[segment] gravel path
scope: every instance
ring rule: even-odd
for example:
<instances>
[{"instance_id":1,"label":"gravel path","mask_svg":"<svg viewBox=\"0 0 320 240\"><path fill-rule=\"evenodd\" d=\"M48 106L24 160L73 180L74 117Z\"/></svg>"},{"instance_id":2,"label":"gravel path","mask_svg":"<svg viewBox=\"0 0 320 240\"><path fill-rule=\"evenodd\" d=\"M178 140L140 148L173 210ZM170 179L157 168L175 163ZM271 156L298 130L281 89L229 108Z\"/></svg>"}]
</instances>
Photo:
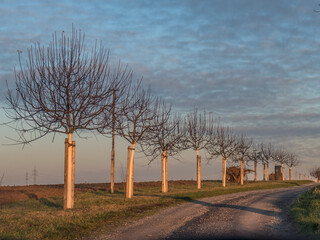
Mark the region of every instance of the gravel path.
<instances>
[{"instance_id":1,"label":"gravel path","mask_svg":"<svg viewBox=\"0 0 320 240\"><path fill-rule=\"evenodd\" d=\"M105 235L94 238L98 240L107 239L139 240L146 239L213 239L291 239L289 240L302 239L306 240L313 238L304 235L297 230L289 220L288 209L292 202L301 194L315 185L314 183L306 185L280 189L264 190L245 192L201 199L166 209L152 216L147 217L138 221L133 224L116 229L111 235Z\"/></svg>"}]
</instances>

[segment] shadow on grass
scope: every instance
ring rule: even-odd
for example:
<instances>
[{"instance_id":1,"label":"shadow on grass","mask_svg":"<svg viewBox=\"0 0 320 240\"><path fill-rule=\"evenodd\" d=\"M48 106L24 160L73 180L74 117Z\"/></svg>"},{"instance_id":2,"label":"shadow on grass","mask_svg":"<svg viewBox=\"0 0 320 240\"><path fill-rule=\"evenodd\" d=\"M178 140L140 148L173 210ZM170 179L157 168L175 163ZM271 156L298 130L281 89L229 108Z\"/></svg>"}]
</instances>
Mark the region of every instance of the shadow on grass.
<instances>
[{"instance_id":1,"label":"shadow on grass","mask_svg":"<svg viewBox=\"0 0 320 240\"><path fill-rule=\"evenodd\" d=\"M27 240L27 238L15 237L8 235L4 234L6 235L1 235L0 233L0 240Z\"/></svg>"},{"instance_id":2,"label":"shadow on grass","mask_svg":"<svg viewBox=\"0 0 320 240\"><path fill-rule=\"evenodd\" d=\"M45 198L40 198L39 201L41 203L44 205L49 206L47 207L52 207L58 209L63 209L63 205L58 203L55 203Z\"/></svg>"}]
</instances>

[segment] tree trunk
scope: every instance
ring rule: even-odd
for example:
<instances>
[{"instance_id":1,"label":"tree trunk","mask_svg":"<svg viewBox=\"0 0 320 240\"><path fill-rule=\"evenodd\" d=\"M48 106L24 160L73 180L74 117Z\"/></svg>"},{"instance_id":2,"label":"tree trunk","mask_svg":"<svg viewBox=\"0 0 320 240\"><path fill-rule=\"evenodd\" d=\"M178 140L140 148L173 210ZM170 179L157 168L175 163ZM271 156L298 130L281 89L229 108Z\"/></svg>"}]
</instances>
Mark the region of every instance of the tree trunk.
<instances>
[{"instance_id":1,"label":"tree trunk","mask_svg":"<svg viewBox=\"0 0 320 240\"><path fill-rule=\"evenodd\" d=\"M267 170L266 170L267 172L266 175L267 173L266 180L269 181L269 163L267 160Z\"/></svg>"},{"instance_id":2,"label":"tree trunk","mask_svg":"<svg viewBox=\"0 0 320 240\"><path fill-rule=\"evenodd\" d=\"M295 180L298 180L297 170L295 173Z\"/></svg>"},{"instance_id":3,"label":"tree trunk","mask_svg":"<svg viewBox=\"0 0 320 240\"><path fill-rule=\"evenodd\" d=\"M113 94L112 112L112 142L111 159L111 174L110 189L111 193L114 193L114 184L115 166L115 104L116 96L116 92L114 89Z\"/></svg>"},{"instance_id":4,"label":"tree trunk","mask_svg":"<svg viewBox=\"0 0 320 240\"><path fill-rule=\"evenodd\" d=\"M129 166L126 168L128 169L127 172L128 176L127 177L127 187L128 191L126 195L127 198L132 198L133 196L134 173L134 160L135 144L134 145L133 143L128 152L129 152L129 158L128 156Z\"/></svg>"},{"instance_id":5,"label":"tree trunk","mask_svg":"<svg viewBox=\"0 0 320 240\"><path fill-rule=\"evenodd\" d=\"M265 163L263 163L263 181L267 180L266 179L265 165Z\"/></svg>"},{"instance_id":6,"label":"tree trunk","mask_svg":"<svg viewBox=\"0 0 320 240\"><path fill-rule=\"evenodd\" d=\"M222 186L225 187L226 185L226 160L223 156L222 161Z\"/></svg>"},{"instance_id":7,"label":"tree trunk","mask_svg":"<svg viewBox=\"0 0 320 240\"><path fill-rule=\"evenodd\" d=\"M301 173L299 173L299 180L301 180Z\"/></svg>"},{"instance_id":8,"label":"tree trunk","mask_svg":"<svg viewBox=\"0 0 320 240\"><path fill-rule=\"evenodd\" d=\"M161 155L162 161L162 192L167 192L167 168L166 164L167 166L167 160L166 162L167 155L165 150Z\"/></svg>"},{"instance_id":9,"label":"tree trunk","mask_svg":"<svg viewBox=\"0 0 320 240\"><path fill-rule=\"evenodd\" d=\"M73 141L72 144L72 204L71 208L75 207L74 206L74 196L75 180L75 141Z\"/></svg>"},{"instance_id":10,"label":"tree trunk","mask_svg":"<svg viewBox=\"0 0 320 240\"><path fill-rule=\"evenodd\" d=\"M64 189L64 209L68 209L72 208L73 204L72 191L73 186L72 181L73 167L73 148L72 133L68 133L68 137L65 141L65 170Z\"/></svg>"},{"instance_id":11,"label":"tree trunk","mask_svg":"<svg viewBox=\"0 0 320 240\"><path fill-rule=\"evenodd\" d=\"M201 189L201 156L199 155L197 155L197 189Z\"/></svg>"},{"instance_id":12,"label":"tree trunk","mask_svg":"<svg viewBox=\"0 0 320 240\"><path fill-rule=\"evenodd\" d=\"M283 171L285 171L283 162L282 165L282 181L286 180L285 179L285 172Z\"/></svg>"},{"instance_id":13,"label":"tree trunk","mask_svg":"<svg viewBox=\"0 0 320 240\"><path fill-rule=\"evenodd\" d=\"M240 164L241 162L240 173L240 181L241 185L243 185L244 179L244 160L242 157Z\"/></svg>"},{"instance_id":14,"label":"tree trunk","mask_svg":"<svg viewBox=\"0 0 320 240\"><path fill-rule=\"evenodd\" d=\"M165 160L165 182L166 192L168 192L168 155L166 151Z\"/></svg>"},{"instance_id":15,"label":"tree trunk","mask_svg":"<svg viewBox=\"0 0 320 240\"><path fill-rule=\"evenodd\" d=\"M304 180L306 180L306 175L304 175Z\"/></svg>"},{"instance_id":16,"label":"tree trunk","mask_svg":"<svg viewBox=\"0 0 320 240\"><path fill-rule=\"evenodd\" d=\"M289 180L292 180L292 168L290 166L289 171Z\"/></svg>"},{"instance_id":17,"label":"tree trunk","mask_svg":"<svg viewBox=\"0 0 320 240\"><path fill-rule=\"evenodd\" d=\"M254 164L255 177L254 181L257 182L257 159L256 161L255 159Z\"/></svg>"},{"instance_id":18,"label":"tree trunk","mask_svg":"<svg viewBox=\"0 0 320 240\"><path fill-rule=\"evenodd\" d=\"M132 144L131 148L129 145L128 150L128 156L127 171L127 175L126 192L126 198L130 198L129 199L133 197L133 193L134 175L134 160L135 144Z\"/></svg>"}]
</instances>

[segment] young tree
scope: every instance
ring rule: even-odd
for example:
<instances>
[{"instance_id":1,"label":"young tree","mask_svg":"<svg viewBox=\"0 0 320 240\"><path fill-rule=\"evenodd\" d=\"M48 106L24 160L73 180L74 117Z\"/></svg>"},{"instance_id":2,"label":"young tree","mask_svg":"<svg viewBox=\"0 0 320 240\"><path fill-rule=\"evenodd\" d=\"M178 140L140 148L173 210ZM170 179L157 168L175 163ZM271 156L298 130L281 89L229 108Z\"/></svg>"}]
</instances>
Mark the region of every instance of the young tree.
<instances>
[{"instance_id":1,"label":"young tree","mask_svg":"<svg viewBox=\"0 0 320 240\"><path fill-rule=\"evenodd\" d=\"M319 182L320 176L320 167L317 167L310 170L310 175L315 178L316 178L316 181ZM301 173L300 175L300 181L301 179Z\"/></svg>"},{"instance_id":2,"label":"young tree","mask_svg":"<svg viewBox=\"0 0 320 240\"><path fill-rule=\"evenodd\" d=\"M15 71L16 84L15 91L8 89L6 114L11 120L19 135L18 143L26 144L36 140L50 133L62 133L68 136L67 143L65 171L66 176L65 181L65 201L64 208L73 208L73 203L72 190L74 187L74 169L72 169L72 159L74 147L73 134L89 130L97 130L96 121L97 117L109 107L110 100L112 96L112 91L110 91L111 81L109 77L108 56L108 51L96 43L90 52L86 52L84 41L84 34L78 31L73 28L71 37L67 37L63 30L60 39L54 32L51 42L47 48L43 47L38 43L28 49L28 59L23 66L21 59L21 54L19 53L20 70Z\"/></svg>"},{"instance_id":3,"label":"young tree","mask_svg":"<svg viewBox=\"0 0 320 240\"><path fill-rule=\"evenodd\" d=\"M107 136L111 136L112 141L111 148L111 157L110 192L114 194L115 160L115 139L116 131L115 133L116 124L116 120L121 114L121 103L129 93L128 90L131 85L132 77L132 71L128 69L128 65L124 66L119 61L118 67L109 75L112 80L112 84L109 91L112 91L112 100L110 108L107 108L103 113L99 125L99 132Z\"/></svg>"},{"instance_id":4,"label":"young tree","mask_svg":"<svg viewBox=\"0 0 320 240\"><path fill-rule=\"evenodd\" d=\"M286 151L282 148L279 148L273 151L273 153L272 158L275 163L276 166L278 161L279 162L280 162L282 166L282 181L286 180L285 179L285 171L284 173L285 169L284 164L285 164L287 160L287 156L288 156Z\"/></svg>"},{"instance_id":5,"label":"young tree","mask_svg":"<svg viewBox=\"0 0 320 240\"><path fill-rule=\"evenodd\" d=\"M250 149L253 143L252 141L253 140L246 137L242 134L238 136L236 140L237 149L236 150L234 155L233 153L232 160L235 162L240 162L240 184L243 185L244 177L244 168L245 160L247 160L249 159Z\"/></svg>"},{"instance_id":6,"label":"young tree","mask_svg":"<svg viewBox=\"0 0 320 240\"><path fill-rule=\"evenodd\" d=\"M155 127L153 124L153 120L157 117L158 111L159 106L161 101L152 95L150 90L145 90L141 87L139 81L135 86L131 86L129 90L130 94L129 93L121 103L121 113L116 120L116 130L120 136L127 140L131 144L128 148L127 176L126 193L127 198L133 198L133 189L134 167L134 156L135 148L136 144L143 141L147 139L146 136L148 131L153 131Z\"/></svg>"},{"instance_id":7,"label":"young tree","mask_svg":"<svg viewBox=\"0 0 320 240\"><path fill-rule=\"evenodd\" d=\"M269 163L272 158L274 153L274 149L272 144L270 143L268 144L260 144L259 146L261 154L260 153L260 158L263 164L264 173L263 176L263 180L269 181ZM266 166L266 174L265 173L265 164ZM266 176L265 178L265 174Z\"/></svg>"},{"instance_id":8,"label":"young tree","mask_svg":"<svg viewBox=\"0 0 320 240\"><path fill-rule=\"evenodd\" d=\"M168 155L174 156L184 149L183 142L184 144L184 134L181 127L181 118L177 116L169 116L169 108L168 110L164 104L157 115L153 120L153 131L149 131L146 138L147 140L142 143L141 146L144 153L151 158L150 162L154 161L157 158L161 155L162 177L162 192L168 192Z\"/></svg>"},{"instance_id":9,"label":"young tree","mask_svg":"<svg viewBox=\"0 0 320 240\"><path fill-rule=\"evenodd\" d=\"M295 167L299 165L300 163L300 162L297 156L296 155L291 153L292 154L288 154L286 164L289 168L289 180L292 180L292 167Z\"/></svg>"},{"instance_id":10,"label":"young tree","mask_svg":"<svg viewBox=\"0 0 320 240\"><path fill-rule=\"evenodd\" d=\"M257 182L257 165L259 160L260 162L261 157L261 153L258 149L257 145L254 145L253 143L252 147L252 151L249 151L248 156L249 161L253 161L254 163L254 181Z\"/></svg>"},{"instance_id":11,"label":"young tree","mask_svg":"<svg viewBox=\"0 0 320 240\"><path fill-rule=\"evenodd\" d=\"M208 144L207 146L207 150L211 157L220 156L222 157L222 186L225 187L226 185L226 162L228 158L232 157L235 153L238 147L237 145L236 136L232 130L229 127L219 126L216 128L215 135L215 144Z\"/></svg>"},{"instance_id":12,"label":"young tree","mask_svg":"<svg viewBox=\"0 0 320 240\"><path fill-rule=\"evenodd\" d=\"M209 125L208 122L207 116L205 111L202 113L198 113L198 109L194 108L194 112L187 115L184 124L185 140L186 144L186 148L192 148L195 152L196 150L197 158L197 188L200 189L201 187L201 157L199 151L203 149L205 149L208 144Z\"/></svg>"}]
</instances>

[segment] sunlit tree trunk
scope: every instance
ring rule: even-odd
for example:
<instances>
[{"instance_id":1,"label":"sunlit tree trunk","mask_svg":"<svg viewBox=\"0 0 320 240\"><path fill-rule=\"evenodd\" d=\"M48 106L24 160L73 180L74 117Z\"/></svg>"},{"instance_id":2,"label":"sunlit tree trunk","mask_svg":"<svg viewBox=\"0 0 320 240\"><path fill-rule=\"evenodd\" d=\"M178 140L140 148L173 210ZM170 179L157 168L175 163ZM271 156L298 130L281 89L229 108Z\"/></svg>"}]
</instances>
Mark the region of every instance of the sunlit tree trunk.
<instances>
[{"instance_id":1,"label":"sunlit tree trunk","mask_svg":"<svg viewBox=\"0 0 320 240\"><path fill-rule=\"evenodd\" d=\"M286 180L285 179L285 172L283 171L285 171L283 162L282 165L282 181Z\"/></svg>"},{"instance_id":2,"label":"sunlit tree trunk","mask_svg":"<svg viewBox=\"0 0 320 240\"><path fill-rule=\"evenodd\" d=\"M240 181L241 185L243 185L244 179L244 160L242 157L240 164L241 164L240 169Z\"/></svg>"},{"instance_id":3,"label":"sunlit tree trunk","mask_svg":"<svg viewBox=\"0 0 320 240\"><path fill-rule=\"evenodd\" d=\"M255 176L254 181L257 182L257 160L255 160L254 163L254 171L255 173L254 172Z\"/></svg>"},{"instance_id":4,"label":"sunlit tree trunk","mask_svg":"<svg viewBox=\"0 0 320 240\"><path fill-rule=\"evenodd\" d=\"M69 133L67 138L65 142L65 172L64 193L64 209L68 209L72 208L74 203L73 194L72 194L74 182L71 181L74 180L73 173L74 175L74 170L73 165L74 167L73 160L73 155L74 157L73 148L72 133Z\"/></svg>"},{"instance_id":5,"label":"sunlit tree trunk","mask_svg":"<svg viewBox=\"0 0 320 240\"><path fill-rule=\"evenodd\" d=\"M290 166L289 171L289 180L292 180L292 168Z\"/></svg>"},{"instance_id":6,"label":"sunlit tree trunk","mask_svg":"<svg viewBox=\"0 0 320 240\"><path fill-rule=\"evenodd\" d=\"M197 189L201 189L201 156L199 155L197 155Z\"/></svg>"},{"instance_id":7,"label":"sunlit tree trunk","mask_svg":"<svg viewBox=\"0 0 320 240\"><path fill-rule=\"evenodd\" d=\"M267 169L266 172L267 170L266 176L267 174L266 179L268 182L269 180L269 163L267 160Z\"/></svg>"},{"instance_id":8,"label":"sunlit tree trunk","mask_svg":"<svg viewBox=\"0 0 320 240\"><path fill-rule=\"evenodd\" d=\"M131 148L129 145L128 150L128 154L127 179L126 190L127 188L126 197L127 198L132 198L133 196L134 172L134 160L135 144L132 144Z\"/></svg>"},{"instance_id":9,"label":"sunlit tree trunk","mask_svg":"<svg viewBox=\"0 0 320 240\"><path fill-rule=\"evenodd\" d=\"M165 161L165 180L166 192L168 192L168 155L166 152Z\"/></svg>"},{"instance_id":10,"label":"sunlit tree trunk","mask_svg":"<svg viewBox=\"0 0 320 240\"><path fill-rule=\"evenodd\" d=\"M222 161L222 186L225 187L226 185L226 160L223 156Z\"/></svg>"},{"instance_id":11,"label":"sunlit tree trunk","mask_svg":"<svg viewBox=\"0 0 320 240\"><path fill-rule=\"evenodd\" d=\"M161 155L162 159L162 192L166 192L168 191L167 178L167 154L165 150Z\"/></svg>"}]
</instances>

